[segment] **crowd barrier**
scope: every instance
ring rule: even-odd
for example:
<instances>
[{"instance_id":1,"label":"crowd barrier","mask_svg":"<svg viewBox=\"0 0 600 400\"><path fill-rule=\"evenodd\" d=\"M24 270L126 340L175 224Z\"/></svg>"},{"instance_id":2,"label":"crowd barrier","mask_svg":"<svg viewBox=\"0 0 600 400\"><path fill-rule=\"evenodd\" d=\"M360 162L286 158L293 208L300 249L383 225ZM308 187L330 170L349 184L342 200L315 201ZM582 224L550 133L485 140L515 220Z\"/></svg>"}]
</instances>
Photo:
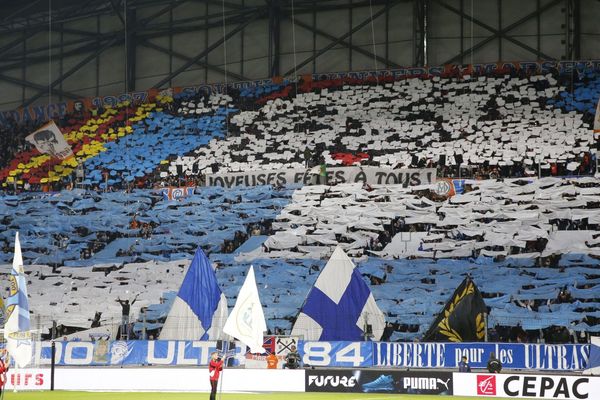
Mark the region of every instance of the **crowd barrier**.
<instances>
[{"instance_id":1,"label":"crowd barrier","mask_svg":"<svg viewBox=\"0 0 600 400\"><path fill-rule=\"evenodd\" d=\"M491 352L495 353L506 369L514 369L548 371L580 371L586 368L591 347L586 344L564 344L560 345L511 343L421 343L355 342L320 342L299 340L297 344L304 364L321 368L332 367L344 368L375 367L394 369L417 368L431 369L456 368L462 356L467 356L472 367L477 368L484 368ZM134 366L145 365L194 366L207 365L211 353L217 349L217 341L106 341L86 342L80 341L62 342L58 341L54 343L56 348L55 363L59 366ZM49 365L51 360L51 342L42 342L39 355L40 365ZM236 342L232 349L236 361L235 365L243 365L247 348ZM273 351L277 354L286 352L295 339L279 340L273 346Z\"/></svg>"},{"instance_id":2,"label":"crowd barrier","mask_svg":"<svg viewBox=\"0 0 600 400\"><path fill-rule=\"evenodd\" d=\"M227 392L327 392L449 395L483 397L580 400L585 399L597 399L600 392L600 377L594 376L526 374L502 373L498 374L478 373L461 373L444 371L418 370L414 371L373 368L367 369L305 369L291 370L239 369L225 369L222 375L222 391ZM7 390L53 390L100 391L209 392L208 368L200 367L168 368L60 367L55 369L53 383L50 369L34 369L11 371L8 375Z\"/></svg>"}]
</instances>

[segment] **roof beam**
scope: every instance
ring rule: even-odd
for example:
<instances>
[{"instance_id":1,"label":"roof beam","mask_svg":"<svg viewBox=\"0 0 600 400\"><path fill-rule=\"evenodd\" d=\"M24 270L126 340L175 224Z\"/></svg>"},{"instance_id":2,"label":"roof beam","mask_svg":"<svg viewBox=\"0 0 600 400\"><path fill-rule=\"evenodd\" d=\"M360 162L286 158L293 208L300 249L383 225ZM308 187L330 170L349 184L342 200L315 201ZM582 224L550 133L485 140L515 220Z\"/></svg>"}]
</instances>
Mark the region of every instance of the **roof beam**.
<instances>
[{"instance_id":1,"label":"roof beam","mask_svg":"<svg viewBox=\"0 0 600 400\"><path fill-rule=\"evenodd\" d=\"M378 11L369 16L368 18L354 27L349 31L342 35L336 38L328 45L321 49L316 53L303 61L285 73L284 76L288 76L319 57L342 42L348 37L359 30L371 23L380 16L384 14L391 8L398 3L393 4L389 3Z\"/></svg>"},{"instance_id":2,"label":"roof beam","mask_svg":"<svg viewBox=\"0 0 600 400\"><path fill-rule=\"evenodd\" d=\"M0 74L0 80L12 83L16 85L23 86L42 91L47 91L48 86L35 83L29 81L16 78ZM79 99L83 97L69 92L58 89L52 89L52 93L61 96L72 99Z\"/></svg>"},{"instance_id":3,"label":"roof beam","mask_svg":"<svg viewBox=\"0 0 600 400\"><path fill-rule=\"evenodd\" d=\"M193 59L181 53L167 49L161 46L155 44L147 40L140 40L139 45L155 50L174 57L180 59L184 61L188 62ZM225 74L238 80L239 81L250 81L251 79L242 75L230 71L226 71L220 67L204 62L206 61L198 60L194 64L214 71L225 75Z\"/></svg>"},{"instance_id":4,"label":"roof beam","mask_svg":"<svg viewBox=\"0 0 600 400\"><path fill-rule=\"evenodd\" d=\"M343 40L338 43L359 53L371 58L376 58L380 62L386 65L396 68L402 68L402 66L387 59L383 57L379 56L375 57L373 53L351 43L345 40ZM312 26L301 21L296 18L292 19L290 15L286 15L295 25L299 26L317 34L332 41L338 40L337 38L330 34L319 29L313 29Z\"/></svg>"},{"instance_id":5,"label":"roof beam","mask_svg":"<svg viewBox=\"0 0 600 400\"><path fill-rule=\"evenodd\" d=\"M105 50L114 45L117 40L116 38L107 42L91 54L86 57L50 84L48 88L44 89L52 90L54 87L62 82L79 70L81 68L104 52ZM44 91L40 91L31 97L22 104L22 107L25 107L31 104L38 99L42 97L45 93Z\"/></svg>"},{"instance_id":6,"label":"roof beam","mask_svg":"<svg viewBox=\"0 0 600 400\"><path fill-rule=\"evenodd\" d=\"M249 18L245 21L216 41L201 52L197 55L189 60L170 74L153 85L154 88L159 88L166 83L167 83L201 59L204 58L214 50L219 47L230 38L236 34L241 31L251 23L255 21L261 14L256 14L251 18Z\"/></svg>"},{"instance_id":7,"label":"roof beam","mask_svg":"<svg viewBox=\"0 0 600 400\"><path fill-rule=\"evenodd\" d=\"M564 1L565 0L554 0L535 11L525 16L513 23L499 30L498 30L467 14L451 6L440 0L432 0L441 6L470 21L492 32L492 35L483 40L472 47L452 57L442 64L450 64L461 59L465 56L489 43L494 40L503 38L528 51L536 55L540 58L544 58L550 60L556 59L512 37L507 35L508 32L549 9Z\"/></svg>"}]
</instances>

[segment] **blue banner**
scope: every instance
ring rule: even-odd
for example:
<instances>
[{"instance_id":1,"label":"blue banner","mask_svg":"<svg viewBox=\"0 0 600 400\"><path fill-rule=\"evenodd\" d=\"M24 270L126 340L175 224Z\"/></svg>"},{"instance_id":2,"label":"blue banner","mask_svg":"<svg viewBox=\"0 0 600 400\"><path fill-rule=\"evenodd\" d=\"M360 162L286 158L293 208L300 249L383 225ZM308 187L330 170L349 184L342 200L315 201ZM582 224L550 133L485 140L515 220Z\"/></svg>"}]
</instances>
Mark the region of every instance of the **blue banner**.
<instances>
[{"instance_id":1,"label":"blue banner","mask_svg":"<svg viewBox=\"0 0 600 400\"><path fill-rule=\"evenodd\" d=\"M485 368L490 354L494 352L505 368L514 369L559 370L580 370L586 368L589 357L589 345L579 345L565 344L561 345L508 343L373 343L373 365L380 367L421 368L456 368L462 356L466 356L472 368Z\"/></svg>"},{"instance_id":2,"label":"blue banner","mask_svg":"<svg viewBox=\"0 0 600 400\"><path fill-rule=\"evenodd\" d=\"M207 365L212 352L217 350L217 341L103 341L91 342L76 341L66 342L56 342L56 365L63 366L73 366L142 365ZM49 364L51 357L51 342L43 342L41 350L41 364ZM236 348L236 354L242 354L242 348Z\"/></svg>"},{"instance_id":3,"label":"blue banner","mask_svg":"<svg viewBox=\"0 0 600 400\"><path fill-rule=\"evenodd\" d=\"M352 367L369 367L373 365L373 342L349 342L345 341L327 342L299 341L298 349L302 358L303 365L317 366Z\"/></svg>"},{"instance_id":4,"label":"blue banner","mask_svg":"<svg viewBox=\"0 0 600 400\"><path fill-rule=\"evenodd\" d=\"M367 342L328 342L298 341L298 347L304 366L357 368L362 367L414 368L456 368L462 356L466 356L472 368L485 368L490 353L494 352L505 368L556 371L581 370L587 368L590 352L590 345L580 345L566 344L562 345L505 343L401 343ZM68 342L56 341L56 365L62 366L157 365L207 365L211 353L217 349L217 341L108 341L101 340L93 342L74 341ZM51 342L42 342L41 351L41 365L50 364L51 352ZM245 346L237 344L234 364L243 362L246 350Z\"/></svg>"}]
</instances>

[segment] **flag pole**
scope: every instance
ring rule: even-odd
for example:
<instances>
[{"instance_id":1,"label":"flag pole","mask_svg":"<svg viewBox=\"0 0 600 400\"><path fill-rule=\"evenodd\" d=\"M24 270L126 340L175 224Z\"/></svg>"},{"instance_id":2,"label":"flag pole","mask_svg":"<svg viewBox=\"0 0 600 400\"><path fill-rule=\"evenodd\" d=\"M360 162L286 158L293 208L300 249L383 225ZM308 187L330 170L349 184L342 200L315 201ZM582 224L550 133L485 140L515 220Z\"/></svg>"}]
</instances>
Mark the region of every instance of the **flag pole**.
<instances>
[{"instance_id":1,"label":"flag pole","mask_svg":"<svg viewBox=\"0 0 600 400\"><path fill-rule=\"evenodd\" d=\"M15 378L13 381L13 392L15 393L19 392L18 391L17 387L20 382L18 371L18 365L13 357L14 367L14 374ZM4 390L3 393L4 395Z\"/></svg>"},{"instance_id":2,"label":"flag pole","mask_svg":"<svg viewBox=\"0 0 600 400\"><path fill-rule=\"evenodd\" d=\"M218 399L221 400L222 398L222 392L225 368L226 363L226 359L224 357L223 362L222 369L220 373L219 385L218 394Z\"/></svg>"},{"instance_id":3,"label":"flag pole","mask_svg":"<svg viewBox=\"0 0 600 400\"><path fill-rule=\"evenodd\" d=\"M487 342L488 342L488 312L484 313L485 331L485 336L484 341Z\"/></svg>"},{"instance_id":4,"label":"flag pole","mask_svg":"<svg viewBox=\"0 0 600 400\"><path fill-rule=\"evenodd\" d=\"M221 369L219 384L218 395L218 399L221 400L222 398L223 391L223 387L224 373L227 362L227 354L229 350L229 342L225 342L224 346L223 346L225 350L223 360L222 371Z\"/></svg>"}]
</instances>

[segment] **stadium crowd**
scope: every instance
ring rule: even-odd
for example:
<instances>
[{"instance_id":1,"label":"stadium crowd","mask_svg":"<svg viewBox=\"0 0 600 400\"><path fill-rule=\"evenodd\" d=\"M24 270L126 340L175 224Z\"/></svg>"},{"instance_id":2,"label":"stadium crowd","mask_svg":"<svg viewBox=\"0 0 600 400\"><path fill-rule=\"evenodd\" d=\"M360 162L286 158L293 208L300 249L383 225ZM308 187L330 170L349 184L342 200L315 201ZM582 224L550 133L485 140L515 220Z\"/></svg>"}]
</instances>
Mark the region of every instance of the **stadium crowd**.
<instances>
[{"instance_id":1,"label":"stadium crowd","mask_svg":"<svg viewBox=\"0 0 600 400\"><path fill-rule=\"evenodd\" d=\"M147 120L131 121L131 117L139 115L140 105L121 103L114 110L119 113L106 124L96 120L108 110L79 107L56 121L64 132L73 132L88 124L99 132L110 132L132 127L140 134L152 132L159 114L178 118L166 122L172 131L184 131L189 128L177 121L187 121L194 124L203 117L214 118L225 106L227 115L218 121L226 136L220 140L215 137L209 144L198 149L174 145L164 161L127 180L123 170L113 170L109 164L95 166L97 179L86 179L93 170L79 175L76 169L62 179L39 182L22 173L3 186L8 192L70 189L76 182L92 190L105 191L172 186L202 186L207 173L227 172L247 169L349 165L382 166L389 168L436 168L438 177L490 179L516 177L593 175L596 167L595 144L584 128L593 121L588 99L575 88L600 87L595 73L530 75L523 71L499 72L486 77L414 79L401 81L344 79L289 83L276 86L268 96L269 101L252 97L248 90L229 89L226 95L207 95L203 93L182 93L171 98L161 97L153 100L161 113L148 114ZM11 124L0 129L4 144L0 156L0 167L6 167L15 156L31 148L23 138L36 127L29 122L22 125ZM558 133L558 137L539 139L541 130ZM197 136L207 132L193 124L192 130ZM520 143L519 135L530 135L530 143ZM366 111L353 112L362 101ZM472 104L462 101L470 97L480 99ZM127 140L120 135L107 140ZM556 147L564 146L565 151L562 155Z\"/></svg>"},{"instance_id":2,"label":"stadium crowd","mask_svg":"<svg viewBox=\"0 0 600 400\"><path fill-rule=\"evenodd\" d=\"M116 242L122 243L108 259L118 265L152 260L165 252L158 242L166 234L174 258L191 254L190 236L201 235L208 254L231 255L252 236L268 236L253 258L323 258L333 242L342 244L356 256L463 261L529 259L526 268L564 272L570 265L565 255L579 250L587 257L576 266L597 267L599 220L592 215L600 206L597 181L587 180L538 184L536 193L556 190L560 194L541 199L561 210L552 209L526 189L529 177L577 177L594 175L597 161L589 125L594 117L587 100L577 97L577 87L599 86L596 73L535 75L520 71L503 71L487 77L450 77L401 81L383 80L329 79L277 85L266 96L258 97L249 89L229 89L226 94L210 96L200 93L155 98L147 105L123 103L110 110L77 108L57 121L65 134L84 131L92 133L73 137L76 156L84 167L83 175L74 167L59 179L30 179L21 164L40 155L23 138L37 128L32 123L0 127L0 165L5 199L21 192L23 203L43 199L33 192L68 192L83 199L65 200L60 206L64 215L96 218L108 198L101 193L140 195L130 202L111 199L113 208L120 207L120 229L95 229L92 222L53 231L51 248L66 252L77 246L78 258L53 258L38 245L26 247L26 258L41 260L58 274L64 262L97 261L97 255ZM365 185L348 189L342 185L290 195L278 194L250 201L240 195L207 194L204 188L206 175L260 169L300 168L326 174L327 168L343 164L392 168L436 168L438 177L466 178L460 195L453 199L430 188L388 190ZM581 316L562 326L552 324L536 330L505 318L489 330L490 340L521 342L586 342L592 326L597 334L599 295L576 296L596 289L597 273L586 272L589 283L576 282L563 288L557 296L527 298L528 282L521 287L526 293L509 294L503 306L550 314L562 303ZM214 226L201 225L179 242L174 224L194 213L183 200L181 214L168 215L180 205L162 206L163 197L145 190L184 186L194 188L196 195L205 195L201 208L213 200ZM137 145L150 145L139 138L164 134L168 152L154 155L157 162L143 166L138 174L129 174L136 160L143 164L144 150L159 151L154 147L143 147L135 157L124 158ZM385 340L414 339L423 328L424 313L410 322L390 317ZM528 223L529 237L508 230L491 238L483 225L507 225L534 210L540 211L534 222ZM565 231L586 233L584 246L547 252L549 245L562 239L552 234ZM405 233L422 234L413 253L398 251L393 240ZM383 273L362 272L374 288L386 288L392 281L394 267ZM282 319L288 325L270 326L271 332L288 332L297 306ZM19 229L12 215L1 214L0 224L8 229ZM499 186L489 187L496 195L482 195L484 188L475 181L489 179ZM483 293L489 299L503 298L507 293L483 287ZM525 129L536 141L512 146ZM545 154L544 129L553 129L551 149ZM511 212L485 208L493 198ZM2 253L11 253L9 237L2 237ZM39 170L59 171L54 164L41 164ZM22 215L22 222L38 234L39 230ZM107 157L105 163L92 164L100 153ZM86 152L85 146L97 141L95 152ZM500 186L525 188L504 193ZM569 146L568 156L557 153L562 146ZM320 266L309 265L307 274L312 275ZM228 213L235 214L234 220L219 219ZM224 270L233 266L234 261L222 262ZM366 209L353 220L355 209ZM440 116L440 110L452 115L450 119ZM524 268L519 275L536 274ZM289 201L305 196L305 203ZM76 188L91 189L85 195ZM27 153L22 163L14 160ZM474 104L460 100L476 98ZM161 324L164 316L151 321ZM504 152L494 153L496 144ZM160 331L155 325L152 336Z\"/></svg>"},{"instance_id":3,"label":"stadium crowd","mask_svg":"<svg viewBox=\"0 0 600 400\"><path fill-rule=\"evenodd\" d=\"M28 145L24 138L35 129L33 123L17 123L12 119L8 119L4 124L0 124L0 143L3 143L0 147L0 168L5 167L14 157L18 153L28 149Z\"/></svg>"}]
</instances>

